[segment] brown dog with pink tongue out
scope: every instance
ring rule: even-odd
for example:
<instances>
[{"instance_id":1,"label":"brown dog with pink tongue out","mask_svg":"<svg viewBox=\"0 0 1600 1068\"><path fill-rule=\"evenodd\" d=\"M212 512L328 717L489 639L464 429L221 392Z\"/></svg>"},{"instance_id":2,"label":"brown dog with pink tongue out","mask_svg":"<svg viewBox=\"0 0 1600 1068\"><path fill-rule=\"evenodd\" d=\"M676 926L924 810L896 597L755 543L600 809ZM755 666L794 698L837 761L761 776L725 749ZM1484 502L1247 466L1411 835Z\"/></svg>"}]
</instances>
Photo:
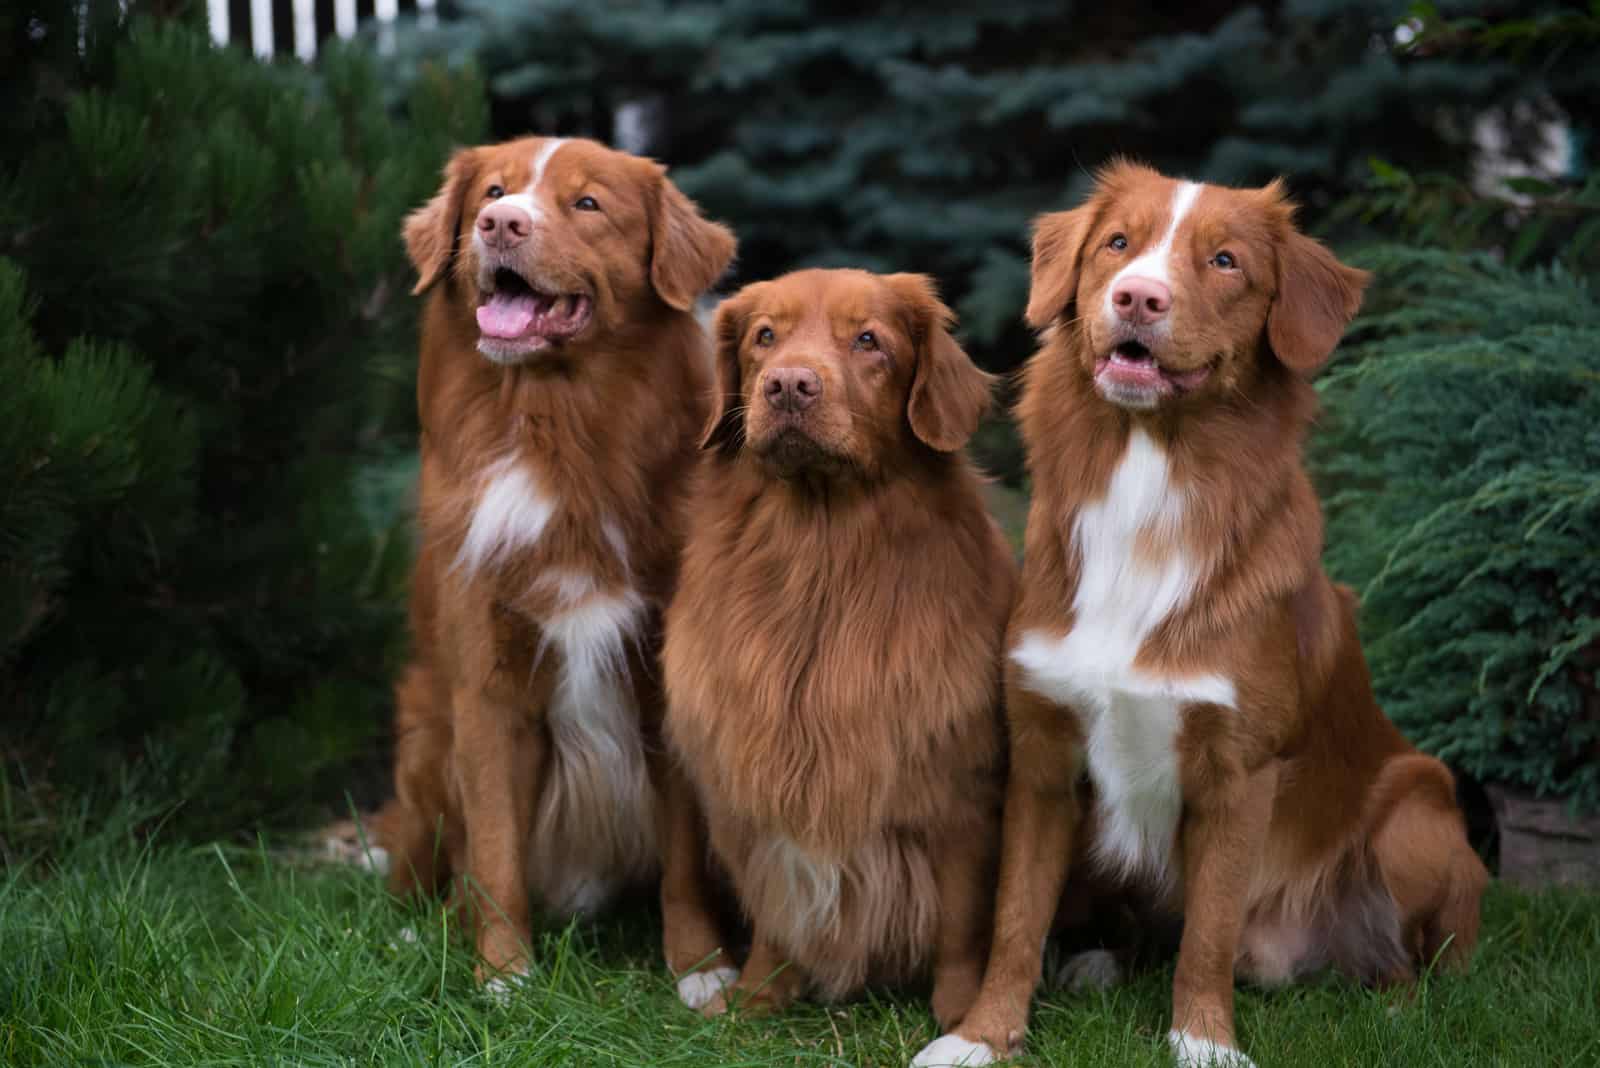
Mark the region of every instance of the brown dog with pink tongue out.
<instances>
[{"instance_id":1,"label":"brown dog with pink tongue out","mask_svg":"<svg viewBox=\"0 0 1600 1068\"><path fill-rule=\"evenodd\" d=\"M679 959L680 915L697 916L702 848L694 831L665 824L677 786L655 740L662 715L654 665L660 609L675 582L682 498L711 395L709 344L691 309L728 266L736 244L728 229L705 220L656 163L588 141L532 138L457 152L437 195L407 220L404 237L424 295L418 392L421 428L420 542L411 588L412 658L397 687L395 797L374 819L374 838L390 854L393 889L450 890L474 926L481 976L499 990L525 970L533 910L581 914L662 871L668 961L682 971L698 962Z\"/></svg>"},{"instance_id":2,"label":"brown dog with pink tongue out","mask_svg":"<svg viewBox=\"0 0 1600 1068\"><path fill-rule=\"evenodd\" d=\"M1010 756L994 934L982 987L963 1021L916 1056L912 1068L985 1065L1021 1049L1045 940L1057 913L1088 908L1088 886L1123 888L1182 921L1167 1040L1179 1068L1252 1065L1240 1050L1233 1011L1235 977L1274 987L1331 969L1376 987L1410 984L1424 967L1465 967L1474 951L1487 872L1469 844L1449 769L1413 748L1377 704L1359 640L1355 595L1322 570L1323 518L1302 454L1317 402L1310 379L1330 357L1357 310L1368 277L1298 230L1281 182L1243 190L1170 178L1130 163L1110 164L1083 205L1037 220L1027 322L1042 333L1016 408L1033 488L1022 577L1004 648Z\"/></svg>"}]
</instances>

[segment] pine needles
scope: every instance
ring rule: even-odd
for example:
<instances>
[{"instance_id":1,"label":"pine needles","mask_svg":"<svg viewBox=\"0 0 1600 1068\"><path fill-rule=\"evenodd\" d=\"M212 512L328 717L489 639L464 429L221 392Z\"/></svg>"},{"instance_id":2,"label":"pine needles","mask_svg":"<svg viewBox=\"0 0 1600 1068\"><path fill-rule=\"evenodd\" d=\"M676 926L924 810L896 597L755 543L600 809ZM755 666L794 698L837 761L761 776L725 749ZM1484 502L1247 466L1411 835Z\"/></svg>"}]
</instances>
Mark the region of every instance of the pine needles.
<instances>
[{"instance_id":1,"label":"pine needles","mask_svg":"<svg viewBox=\"0 0 1600 1068\"><path fill-rule=\"evenodd\" d=\"M1483 256L1390 247L1373 250L1363 260L1383 281L1357 338L1320 383L1325 413L1312 447L1329 521L1328 562L1335 575L1356 585L1363 598L1363 634L1380 695L1389 711L1419 745L1480 778L1570 797L1586 808L1600 807L1600 411L1600 306L1586 281L1555 266L1517 272Z\"/></svg>"}]
</instances>

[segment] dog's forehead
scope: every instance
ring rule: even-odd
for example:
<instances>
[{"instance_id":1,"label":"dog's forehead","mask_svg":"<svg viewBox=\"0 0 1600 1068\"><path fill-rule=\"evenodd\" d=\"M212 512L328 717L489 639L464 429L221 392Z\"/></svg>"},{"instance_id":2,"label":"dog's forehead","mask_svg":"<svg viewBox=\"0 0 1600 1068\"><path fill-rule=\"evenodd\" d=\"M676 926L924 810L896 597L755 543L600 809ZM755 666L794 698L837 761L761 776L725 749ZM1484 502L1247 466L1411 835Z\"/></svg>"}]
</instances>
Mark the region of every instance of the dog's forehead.
<instances>
[{"instance_id":1,"label":"dog's forehead","mask_svg":"<svg viewBox=\"0 0 1600 1068\"><path fill-rule=\"evenodd\" d=\"M531 177L536 149L542 138L525 138L478 149L478 169L481 175L493 178L496 182L510 189L519 189L527 183Z\"/></svg>"},{"instance_id":2,"label":"dog's forehead","mask_svg":"<svg viewBox=\"0 0 1600 1068\"><path fill-rule=\"evenodd\" d=\"M1097 187L1103 219L1117 229L1125 229L1143 255L1159 245L1172 249L1184 249L1196 245L1231 243L1234 256L1249 249L1253 268L1268 260L1284 226L1290 222L1291 209L1279 186L1238 188L1169 177L1144 167L1121 165L1103 174Z\"/></svg>"},{"instance_id":3,"label":"dog's forehead","mask_svg":"<svg viewBox=\"0 0 1600 1068\"><path fill-rule=\"evenodd\" d=\"M1261 258L1281 240L1282 231L1290 222L1289 209L1274 189L1244 189L1207 185L1194 205L1188 230L1193 239L1214 243L1228 242L1235 257L1247 249L1254 252L1252 267L1259 267Z\"/></svg>"},{"instance_id":4,"label":"dog's forehead","mask_svg":"<svg viewBox=\"0 0 1600 1068\"><path fill-rule=\"evenodd\" d=\"M744 295L744 311L751 318L770 318L787 322L801 318L815 297L811 288L800 282L794 274L754 284Z\"/></svg>"},{"instance_id":5,"label":"dog's forehead","mask_svg":"<svg viewBox=\"0 0 1600 1068\"><path fill-rule=\"evenodd\" d=\"M534 170L546 183L560 185L578 184L589 181L600 181L612 188L638 185L644 178L648 165L645 161L629 156L588 139L545 139L534 158Z\"/></svg>"},{"instance_id":6,"label":"dog's forehead","mask_svg":"<svg viewBox=\"0 0 1600 1068\"><path fill-rule=\"evenodd\" d=\"M646 168L643 163L591 140L554 137L528 137L480 149L479 170L511 191L531 193L540 188L553 185L564 185L599 179L614 187L642 179Z\"/></svg>"},{"instance_id":7,"label":"dog's forehead","mask_svg":"<svg viewBox=\"0 0 1600 1068\"><path fill-rule=\"evenodd\" d=\"M1178 179L1168 177L1148 168L1124 164L1110 169L1100 177L1097 186L1097 196L1112 213L1128 223L1159 223L1170 216L1174 196L1182 184Z\"/></svg>"},{"instance_id":8,"label":"dog's forehead","mask_svg":"<svg viewBox=\"0 0 1600 1068\"><path fill-rule=\"evenodd\" d=\"M764 287L754 311L793 323L840 330L869 320L892 317L901 302L896 293L881 279L866 272L850 269L811 269L796 272L773 281Z\"/></svg>"}]
</instances>

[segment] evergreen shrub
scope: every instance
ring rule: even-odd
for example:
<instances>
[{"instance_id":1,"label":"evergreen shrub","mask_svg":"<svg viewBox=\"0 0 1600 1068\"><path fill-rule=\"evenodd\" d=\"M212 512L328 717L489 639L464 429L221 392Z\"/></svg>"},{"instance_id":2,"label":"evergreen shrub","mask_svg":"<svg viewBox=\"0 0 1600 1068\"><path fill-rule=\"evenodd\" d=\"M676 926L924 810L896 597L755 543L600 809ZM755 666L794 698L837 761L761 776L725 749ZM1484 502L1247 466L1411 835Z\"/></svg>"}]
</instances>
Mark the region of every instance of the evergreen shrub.
<instances>
[{"instance_id":1,"label":"evergreen shrub","mask_svg":"<svg viewBox=\"0 0 1600 1068\"><path fill-rule=\"evenodd\" d=\"M430 195L449 144L483 136L483 87L470 73L418 79L403 117L388 110L374 64L354 49L331 49L312 71L297 63L261 64L239 49L217 49L196 20L117 20L115 3L76 49L75 4L32 4L27 52L0 79L0 416L0 738L30 777L61 789L130 779L165 801L191 800L179 818L210 830L286 809L329 786L325 773L379 747L402 622L410 534L405 514L414 462L414 304L398 230L403 213Z\"/></svg>"},{"instance_id":2,"label":"evergreen shrub","mask_svg":"<svg viewBox=\"0 0 1600 1068\"><path fill-rule=\"evenodd\" d=\"M1485 254L1386 246L1360 258L1379 278L1357 332L1319 384L1325 412L1311 440L1314 465L1328 517L1327 562L1336 577L1354 584L1363 598L1362 633L1377 687L1389 712L1418 745L1479 778L1569 798L1580 808L1600 808L1600 341L1600 312L1591 281L1560 264L1516 270Z\"/></svg>"}]
</instances>

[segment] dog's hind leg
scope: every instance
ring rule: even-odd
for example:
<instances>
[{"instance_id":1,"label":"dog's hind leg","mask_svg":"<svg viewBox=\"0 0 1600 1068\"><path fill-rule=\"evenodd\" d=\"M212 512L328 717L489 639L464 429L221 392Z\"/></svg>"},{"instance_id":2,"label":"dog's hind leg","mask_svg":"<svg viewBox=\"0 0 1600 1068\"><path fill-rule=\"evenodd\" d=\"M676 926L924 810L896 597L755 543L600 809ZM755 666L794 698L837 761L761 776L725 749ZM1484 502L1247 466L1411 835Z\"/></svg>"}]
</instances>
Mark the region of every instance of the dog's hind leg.
<instances>
[{"instance_id":1,"label":"dog's hind leg","mask_svg":"<svg viewBox=\"0 0 1600 1068\"><path fill-rule=\"evenodd\" d=\"M1371 812L1375 819L1371 842L1384 884L1398 908L1403 943L1417 966L1427 967L1436 961L1455 970L1466 968L1478 938L1481 898L1489 875L1467 840L1464 822L1455 800L1453 778L1438 760L1416 752L1394 757L1385 764L1373 789Z\"/></svg>"},{"instance_id":2,"label":"dog's hind leg","mask_svg":"<svg viewBox=\"0 0 1600 1068\"><path fill-rule=\"evenodd\" d=\"M440 694L433 670L416 661L406 669L396 687L396 747L394 759L395 797L385 804L371 821L373 842L387 852L389 887L395 894L437 893L451 875L453 855L461 846L459 823L448 793L452 738L447 697Z\"/></svg>"}]
</instances>

